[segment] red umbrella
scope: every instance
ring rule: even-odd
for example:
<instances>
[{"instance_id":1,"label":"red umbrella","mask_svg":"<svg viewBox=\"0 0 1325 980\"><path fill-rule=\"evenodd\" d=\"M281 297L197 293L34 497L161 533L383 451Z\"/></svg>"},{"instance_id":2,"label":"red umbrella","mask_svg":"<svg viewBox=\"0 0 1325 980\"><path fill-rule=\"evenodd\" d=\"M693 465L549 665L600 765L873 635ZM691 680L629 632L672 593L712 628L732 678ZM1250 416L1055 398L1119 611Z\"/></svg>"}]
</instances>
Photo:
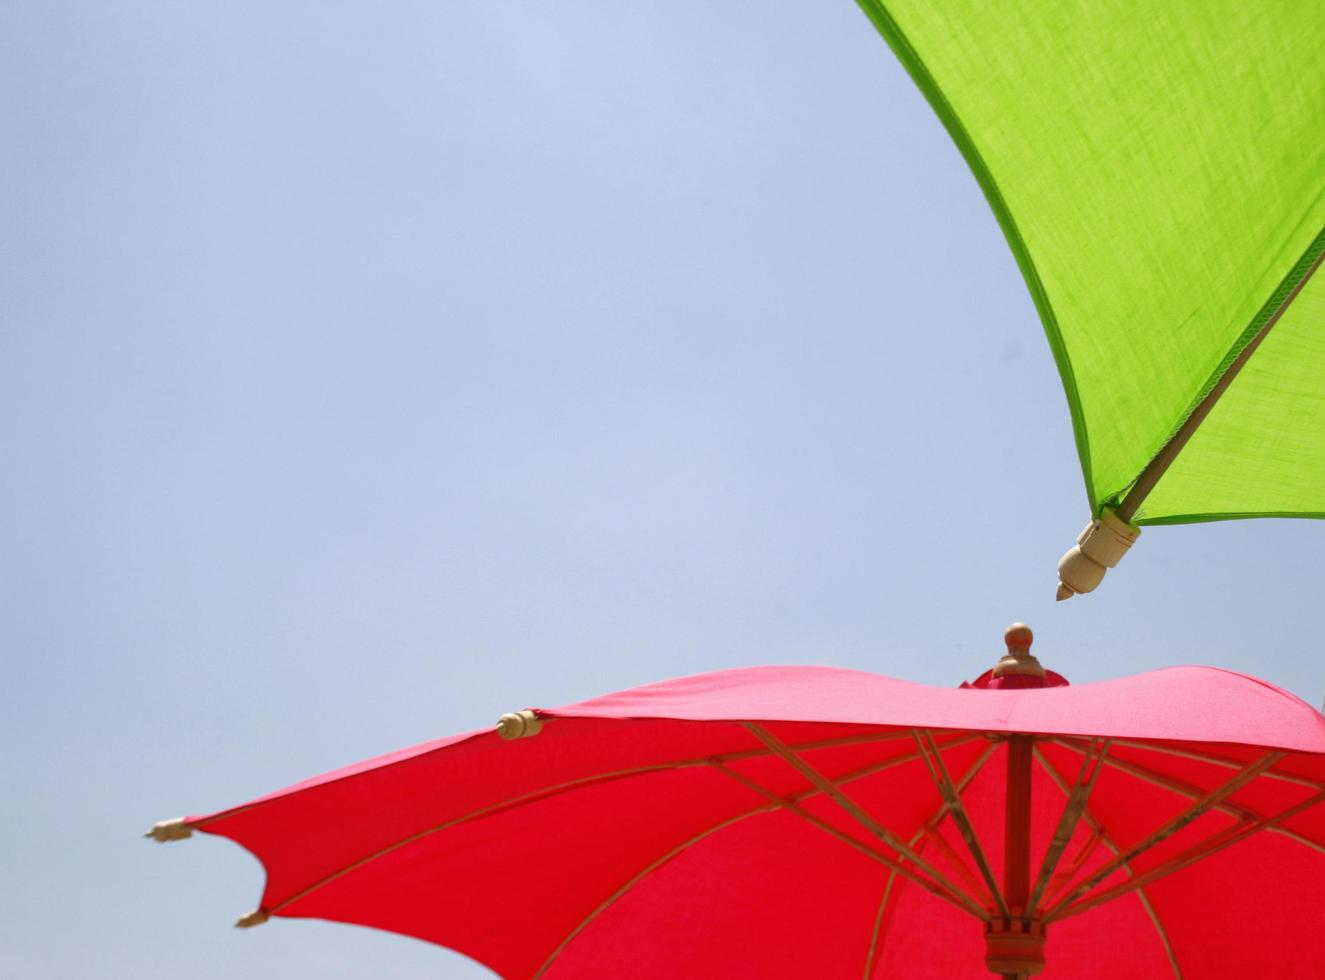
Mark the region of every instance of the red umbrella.
<instances>
[{"instance_id":1,"label":"red umbrella","mask_svg":"<svg viewBox=\"0 0 1325 980\"><path fill-rule=\"evenodd\" d=\"M234 839L260 859L268 874L260 908L238 923L251 926L274 916L339 920L411 935L459 950L507 977L959 977L982 972L1059 977L1325 976L1325 717L1294 696L1260 680L1214 668L1180 667L1074 688L1029 656L1030 630L1013 627L1006 658L972 685L944 690L849 670L803 667L732 670L663 682L557 709L518 712L490 730L439 740L323 775L233 809L158 824L150 835L165 841L201 831Z\"/></svg>"}]
</instances>

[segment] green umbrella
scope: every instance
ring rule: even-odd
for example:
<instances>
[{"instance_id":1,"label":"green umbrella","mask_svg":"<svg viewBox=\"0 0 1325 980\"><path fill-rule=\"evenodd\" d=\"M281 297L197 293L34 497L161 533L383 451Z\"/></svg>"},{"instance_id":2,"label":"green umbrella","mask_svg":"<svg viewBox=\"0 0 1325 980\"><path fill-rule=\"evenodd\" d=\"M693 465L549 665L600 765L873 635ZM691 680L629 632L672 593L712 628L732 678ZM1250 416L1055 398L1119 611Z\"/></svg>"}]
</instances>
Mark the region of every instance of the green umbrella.
<instances>
[{"instance_id":1,"label":"green umbrella","mask_svg":"<svg viewBox=\"0 0 1325 980\"><path fill-rule=\"evenodd\" d=\"M1325 275L1312 279L1325 246L1325 4L1292 0L1250 4L1237 0L1096 0L1056 3L1009 0L859 0L958 143L1000 222L1036 304L1063 380L1093 519L1080 545L1063 558L1059 598L1091 590L1145 525L1252 517L1325 517Z\"/></svg>"}]
</instances>

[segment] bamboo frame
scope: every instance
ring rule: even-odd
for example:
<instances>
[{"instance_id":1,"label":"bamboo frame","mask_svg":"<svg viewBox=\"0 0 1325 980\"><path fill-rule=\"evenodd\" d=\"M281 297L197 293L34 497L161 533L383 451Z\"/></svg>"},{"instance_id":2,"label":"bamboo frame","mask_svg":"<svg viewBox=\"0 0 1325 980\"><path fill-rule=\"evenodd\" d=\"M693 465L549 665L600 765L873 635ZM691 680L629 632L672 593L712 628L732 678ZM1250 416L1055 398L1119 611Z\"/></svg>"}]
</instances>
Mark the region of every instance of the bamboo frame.
<instances>
[{"instance_id":1,"label":"bamboo frame","mask_svg":"<svg viewBox=\"0 0 1325 980\"><path fill-rule=\"evenodd\" d=\"M894 741L910 738L910 728L896 728L888 731L873 731L795 744L796 752L866 743ZM189 825L192 829L203 830L210 825L261 807L272 805L286 797L274 797L240 805L211 815ZM715 756L698 756L679 761L619 771L606 775L651 771L656 768L668 768L703 764ZM730 760L735 760L772 755L771 750L765 747L723 753L715 757ZM434 752L452 748L456 743L450 743L439 748L387 764L382 768L408 764ZM320 784L318 788L360 775L361 770L354 773ZM943 735L959 735L965 733L956 729L941 729ZM545 724L555 720L570 720L555 716L540 718ZM486 737L487 732L476 734L474 738Z\"/></svg>"},{"instance_id":2,"label":"bamboo frame","mask_svg":"<svg viewBox=\"0 0 1325 980\"><path fill-rule=\"evenodd\" d=\"M944 888L955 894L964 896L972 909L978 909L975 915L983 921L987 916L986 910L980 907L959 888L890 831L881 825L834 784L758 723L744 722L744 726L806 779L823 790L843 810L883 843L926 873Z\"/></svg>"},{"instance_id":3,"label":"bamboo frame","mask_svg":"<svg viewBox=\"0 0 1325 980\"><path fill-rule=\"evenodd\" d=\"M548 787L482 807L417 832L381 848L334 871L268 908L268 913L277 914L340 878L398 850L435 834L474 820L519 807L578 788L635 776L674 769L696 767L705 764L701 761L650 766L591 776Z\"/></svg>"},{"instance_id":4,"label":"bamboo frame","mask_svg":"<svg viewBox=\"0 0 1325 980\"><path fill-rule=\"evenodd\" d=\"M264 911L275 914L349 873L389 853L433 834L479 818L592 784L675 769L708 767L731 774L725 763L772 756L774 750L764 747L624 770L572 780L480 808L405 838L339 869ZM775 811L777 807L771 803L737 814L687 840L643 868L592 911L565 937L536 974L541 975L575 936L649 874L708 836L748 818ZM795 744L798 751L895 741L910 737L910 730L882 733L869 733ZM872 762L837 778L841 782L849 782L917 759L918 754L914 752ZM978 733L944 732L956 736L943 744L945 748L966 744L981 738ZM795 802L817 795L823 790L812 788L796 795Z\"/></svg>"},{"instance_id":5,"label":"bamboo frame","mask_svg":"<svg viewBox=\"0 0 1325 980\"><path fill-rule=\"evenodd\" d=\"M886 933L884 925L888 904L896 878L896 872L890 872L875 920L866 961L864 980L870 980L882 952L880 940ZM930 839L942 839L934 831L947 813L946 805L941 805L910 838L908 843L919 850L923 848L925 842ZM991 742L957 781L958 790L963 791L985 766L997 747L997 742Z\"/></svg>"},{"instance_id":6,"label":"bamboo frame","mask_svg":"<svg viewBox=\"0 0 1325 980\"><path fill-rule=\"evenodd\" d=\"M980 907L969 896L949 883L940 883L937 876L932 880L927 879L905 866L901 860L882 854L843 831L809 812L799 805L779 796L774 792L723 765L717 765L717 769L752 791L764 796L777 806L783 808L815 827L827 833L871 859L900 874L956 907L979 917L983 910L977 911Z\"/></svg>"},{"instance_id":7,"label":"bamboo frame","mask_svg":"<svg viewBox=\"0 0 1325 980\"><path fill-rule=\"evenodd\" d=\"M954 871L969 888L969 892L988 909L994 908L996 903L993 895L989 890L988 885L970 865L970 861L962 856L958 849L941 833L935 830L924 836L922 842L937 850L951 862ZM916 845L911 845L916 847L918 853L924 849ZM945 816L948 809L944 806Z\"/></svg>"},{"instance_id":8,"label":"bamboo frame","mask_svg":"<svg viewBox=\"0 0 1325 980\"><path fill-rule=\"evenodd\" d=\"M428 827L377 850L337 869L266 909L271 914L276 914L343 876L395 851L432 835L473 820L534 802L575 789L603 782L683 768L696 768L712 765L714 761L736 761L773 755L772 751L765 747L746 750L739 750L714 756L694 757L681 760L596 774L557 784L481 807L438 824ZM881 733L866 733L798 744L795 749L802 751L876 742L895 741L910 737L909 730ZM217 816L204 823L209 823L261 804L253 804ZM962 744L979 736L974 735L959 738L947 744Z\"/></svg>"},{"instance_id":9,"label":"bamboo frame","mask_svg":"<svg viewBox=\"0 0 1325 980\"><path fill-rule=\"evenodd\" d=\"M533 975L533 980L542 977L568 945L590 925L594 920L628 892L640 881L657 869L704 839L738 822L758 813L772 812L776 807L769 805L740 814L703 831L675 847L640 870L594 909L573 929L566 935Z\"/></svg>"},{"instance_id":10,"label":"bamboo frame","mask_svg":"<svg viewBox=\"0 0 1325 980\"><path fill-rule=\"evenodd\" d=\"M1061 919L1073 916L1179 871L1193 863L1301 813L1325 801L1325 790L1314 796L1290 806L1273 817L1264 817L1226 829L1174 856L1140 875L1089 896L1067 907L1057 918Z\"/></svg>"},{"instance_id":11,"label":"bamboo frame","mask_svg":"<svg viewBox=\"0 0 1325 980\"><path fill-rule=\"evenodd\" d=\"M1207 790L1176 778L1165 775L1136 762L1113 756L1105 764L1110 768L1126 774L1146 783L1194 800L1202 797ZM1215 809L1241 820L1254 819L1258 814L1234 804L1225 802L1217 805ZM1081 752L1080 746L1063 739L1053 739L1054 743L1062 746L1072 751Z\"/></svg>"},{"instance_id":12,"label":"bamboo frame","mask_svg":"<svg viewBox=\"0 0 1325 980\"><path fill-rule=\"evenodd\" d=\"M653 861L634 875L608 898L593 909L562 941L541 967L538 975L545 971L576 935L582 932L589 924L652 872L711 834L749 818L774 812L788 802L797 804L806 799L819 795L820 789L810 788L781 801L773 794L757 789L770 803L736 815L714 827L707 829L679 845L662 858ZM916 755L909 752L907 755L870 763L839 777L839 782L848 782L864 778L905 762L915 761ZM754 750L728 754L706 760L716 771L731 777L753 789L755 785L726 766L722 760L741 759L772 754L767 751ZM950 741L947 746L965 745L981 736L969 734ZM822 747L823 743L803 743ZM859 842L847 841L858 846Z\"/></svg>"},{"instance_id":13,"label":"bamboo frame","mask_svg":"<svg viewBox=\"0 0 1325 980\"><path fill-rule=\"evenodd\" d=\"M1156 786L1179 794L1191 799L1198 799L1205 791L1200 788L1152 770L1133 761L1112 757L1105 762L1110 767ZM1312 840L1284 827L1270 826L1268 830L1325 855L1325 844ZM1242 822L1259 819L1260 813L1224 801L1214 809ZM1296 777L1288 776L1279 780L1325 792L1325 785ZM1080 746L1068 739L1054 739L1054 743L1076 752L1082 752ZM1276 773L1263 773L1260 778L1274 779L1283 775ZM1228 762L1228 768L1236 768L1237 764Z\"/></svg>"},{"instance_id":14,"label":"bamboo frame","mask_svg":"<svg viewBox=\"0 0 1325 980\"><path fill-rule=\"evenodd\" d=\"M1066 907L1078 901L1097 885L1119 869L1122 864L1135 858L1158 844L1197 819L1227 797L1282 759L1288 753L1280 751L1272 751L1246 766L1229 780L1194 803L1186 810L1141 841L1130 847L1092 874L1081 884L1073 889L1046 912L1044 920L1047 924L1059 918Z\"/></svg>"},{"instance_id":15,"label":"bamboo frame","mask_svg":"<svg viewBox=\"0 0 1325 980\"><path fill-rule=\"evenodd\" d=\"M1092 834L1082 847L1076 852L1063 870L1062 878L1056 887L1050 886L1041 904L1041 908L1053 905L1068 889L1100 845L1108 848L1108 842L1105 838L1102 826L1095 825ZM1116 848L1109 848L1115 858L1119 852Z\"/></svg>"},{"instance_id":16,"label":"bamboo frame","mask_svg":"<svg viewBox=\"0 0 1325 980\"><path fill-rule=\"evenodd\" d=\"M940 755L928 730L914 729L913 733L922 757L948 812L952 817L989 891L1000 917L1007 919L1010 915L1006 901L993 874L970 819ZM931 751L936 758L930 759Z\"/></svg>"},{"instance_id":17,"label":"bamboo frame","mask_svg":"<svg viewBox=\"0 0 1325 980\"><path fill-rule=\"evenodd\" d=\"M1175 980L1184 980L1183 974L1164 926L1143 888L1138 888L1136 894L1154 927L1173 971ZM1117 856L1121 850L1110 838L1099 819L1093 815L1088 804L1083 809L1083 818L1093 830L1092 840L1085 850L1093 850L1096 842L1100 842ZM1065 782L1057 771L1036 746L1032 753L1040 766L1059 789L1066 794L1068 790ZM1130 878L1135 874L1129 861L1122 864L1122 869Z\"/></svg>"},{"instance_id":18,"label":"bamboo frame","mask_svg":"<svg viewBox=\"0 0 1325 980\"><path fill-rule=\"evenodd\" d=\"M896 872L890 871L885 883L884 890L875 917L866 956L863 976L863 980L870 980L882 950L880 939L884 935L883 926L885 915L889 908L889 900L896 878Z\"/></svg>"},{"instance_id":19,"label":"bamboo frame","mask_svg":"<svg viewBox=\"0 0 1325 980\"><path fill-rule=\"evenodd\" d=\"M1025 908L1024 921L1030 922L1055 869L1074 833L1085 811L1089 798L1102 771L1104 758L1109 749L1110 743L1106 738L1093 758L1094 767L1087 775L1093 757L1086 755L1076 781L1068 792L1064 808L1041 863L1040 869Z\"/></svg>"},{"instance_id":20,"label":"bamboo frame","mask_svg":"<svg viewBox=\"0 0 1325 980\"><path fill-rule=\"evenodd\" d=\"M1202 762L1236 771L1246 764L1244 760L1230 759L1189 749L1181 749L1174 746L1129 739L1113 739L1114 745L1126 748L1133 748L1144 751ZM1317 790L1325 790L1325 782L1282 772L1268 772L1262 774L1262 778L1303 786ZM1074 740L1069 736L1056 736L1055 739L1065 743Z\"/></svg>"},{"instance_id":21,"label":"bamboo frame","mask_svg":"<svg viewBox=\"0 0 1325 980\"><path fill-rule=\"evenodd\" d=\"M565 947L599 915L652 872L703 839L745 819L785 809L889 869L865 961L866 980L880 962L884 925L899 875L985 922L991 910L927 862L921 854L929 838L951 852L951 843L934 830L950 811L1000 912L1007 916L1005 903L959 794L997 749L991 743L955 784L941 752L990 736L958 730L906 729L858 734L786 744L757 722L738 722L762 743L761 747L601 773L542 788L480 807L404 838L344 866L261 912L275 915L323 887L381 857L435 833L481 818L594 784L676 769L708 767L733 779L769 801L707 828L642 868L594 910L559 944L535 976L541 976ZM1272 751L1249 763L1130 740L1115 740L1113 744L1184 757L1238 771L1230 780L1209 793L1108 753L1108 739L1095 753L1095 741L1060 737L1045 739L1083 756L1081 773L1070 790L1037 747L1032 754L1068 798L1024 912L1029 921L1081 819L1087 821L1115 858L1074 888L1070 876L1044 917L1045 923L1076 915L1135 890L1158 931L1176 977L1182 976L1164 928L1144 892L1144 886L1262 830L1284 833L1325 853L1325 848L1278 825L1325 800L1325 785L1303 777L1267 771L1290 753ZM1191 807L1126 852L1112 842L1088 807L1089 796L1105 765L1196 800ZM906 843L847 796L841 785L916 760L923 761L944 802L937 811ZM1130 861L1212 809L1229 814L1242 821L1139 875L1132 869ZM908 737L916 741L916 751L899 754L829 778L797 753L849 745L896 742ZM1224 801L1256 777L1277 779L1319 790L1317 794L1269 818ZM810 782L812 787L783 798L732 769L729 763L777 756ZM798 804L822 793L897 855L884 854L806 810ZM1090 891L1121 867L1130 878L1091 895ZM261 803L219 814L197 825L199 829ZM954 854L955 866L975 885L969 866Z\"/></svg>"}]
</instances>

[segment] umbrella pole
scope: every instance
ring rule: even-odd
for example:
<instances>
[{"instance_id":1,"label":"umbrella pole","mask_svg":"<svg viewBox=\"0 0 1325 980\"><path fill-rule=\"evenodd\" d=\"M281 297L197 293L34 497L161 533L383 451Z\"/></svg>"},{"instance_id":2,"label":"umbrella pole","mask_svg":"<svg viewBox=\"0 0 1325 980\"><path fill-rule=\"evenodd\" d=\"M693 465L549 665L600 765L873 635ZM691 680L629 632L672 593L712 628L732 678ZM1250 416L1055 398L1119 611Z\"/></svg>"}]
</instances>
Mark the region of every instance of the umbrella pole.
<instances>
[{"instance_id":1,"label":"umbrella pole","mask_svg":"<svg viewBox=\"0 0 1325 980\"><path fill-rule=\"evenodd\" d=\"M1006 779L1005 818L1004 898L1013 919L1026 917L1030 874L1031 766L1033 741L1028 735L1010 735L1007 744L1008 754Z\"/></svg>"},{"instance_id":2,"label":"umbrella pole","mask_svg":"<svg viewBox=\"0 0 1325 980\"><path fill-rule=\"evenodd\" d=\"M1010 918L995 925L995 933L990 938L991 943L998 939L997 948L991 944L987 962L1005 980L1026 980L1043 968L1043 935L1030 920L1029 900L1030 876L1031 767L1034 740L1031 736L1013 734L1007 738L1003 896ZM1028 968L1008 972L997 968L1015 965Z\"/></svg>"}]
</instances>

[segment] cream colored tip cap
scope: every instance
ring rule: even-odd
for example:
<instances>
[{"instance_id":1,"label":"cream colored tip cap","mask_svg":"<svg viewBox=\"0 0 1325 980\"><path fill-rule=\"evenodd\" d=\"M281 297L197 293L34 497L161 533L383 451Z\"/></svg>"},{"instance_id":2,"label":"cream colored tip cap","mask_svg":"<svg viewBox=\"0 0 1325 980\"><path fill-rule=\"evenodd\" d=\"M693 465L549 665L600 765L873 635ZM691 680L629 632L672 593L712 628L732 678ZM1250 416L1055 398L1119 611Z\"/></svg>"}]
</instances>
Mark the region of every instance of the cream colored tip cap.
<instances>
[{"instance_id":1,"label":"cream colored tip cap","mask_svg":"<svg viewBox=\"0 0 1325 980\"><path fill-rule=\"evenodd\" d=\"M1076 595L1093 591L1103 579L1108 569L1116 566L1142 532L1140 528L1119 518L1111 508L1104 508L1099 518L1093 519L1078 536L1077 544L1064 555L1058 565L1059 584L1056 593L1056 600L1061 601Z\"/></svg>"},{"instance_id":2,"label":"cream colored tip cap","mask_svg":"<svg viewBox=\"0 0 1325 980\"><path fill-rule=\"evenodd\" d=\"M532 709L525 709L520 711L503 715L498 721L496 726L497 732L503 739L512 740L536 735L542 730L543 722Z\"/></svg>"}]
</instances>

